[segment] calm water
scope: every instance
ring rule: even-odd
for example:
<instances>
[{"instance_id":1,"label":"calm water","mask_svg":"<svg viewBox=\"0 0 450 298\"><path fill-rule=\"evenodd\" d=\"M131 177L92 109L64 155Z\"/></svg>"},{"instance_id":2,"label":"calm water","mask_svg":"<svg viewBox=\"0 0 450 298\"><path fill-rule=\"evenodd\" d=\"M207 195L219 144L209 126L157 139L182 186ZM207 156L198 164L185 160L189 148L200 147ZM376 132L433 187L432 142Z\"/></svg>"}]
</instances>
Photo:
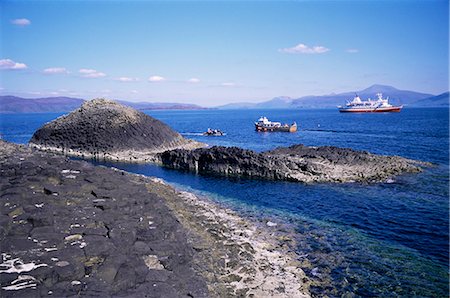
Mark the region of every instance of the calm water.
<instances>
[{"instance_id":1,"label":"calm water","mask_svg":"<svg viewBox=\"0 0 450 298\"><path fill-rule=\"evenodd\" d=\"M394 183L369 185L355 184L334 185L330 184L306 185L295 183L256 181L244 179L229 179L194 175L147 165L111 164L116 167L129 171L162 178L178 187L204 195L250 217L288 222L296 229L297 241L301 259L310 263L304 271L314 280L313 293L319 296L326 294L337 297L347 292L366 297L448 297L449 213L449 120L448 109L404 109L401 113L385 114L341 114L334 110L321 110L221 111L217 110L197 111L150 111L147 113L165 122L185 136L212 145L237 146L260 151L301 143L308 145L330 145L365 150L378 154L395 155L431 162L435 165L426 169L423 173L398 177ZM34 131L44 123L55 118L60 114L25 114L19 115L1 115L0 132L5 140L26 144ZM252 123L262 114L276 121L289 122L296 121L299 125L298 133L255 133ZM222 137L205 137L200 134L209 127L221 129L227 134Z\"/></svg>"}]
</instances>

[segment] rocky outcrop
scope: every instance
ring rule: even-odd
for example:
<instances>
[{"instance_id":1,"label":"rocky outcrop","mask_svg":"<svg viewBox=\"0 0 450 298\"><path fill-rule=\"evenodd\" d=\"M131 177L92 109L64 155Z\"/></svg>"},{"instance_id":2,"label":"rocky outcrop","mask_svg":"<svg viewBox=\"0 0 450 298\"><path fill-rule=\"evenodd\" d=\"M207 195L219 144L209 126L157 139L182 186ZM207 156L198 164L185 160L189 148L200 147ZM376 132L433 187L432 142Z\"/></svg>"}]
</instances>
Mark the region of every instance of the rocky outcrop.
<instances>
[{"instance_id":1,"label":"rocky outcrop","mask_svg":"<svg viewBox=\"0 0 450 298\"><path fill-rule=\"evenodd\" d=\"M0 280L0 297L73 297L77 296L118 297L209 297L207 285L201 275L194 270L195 266L193 258L195 251L188 242L186 231L166 205L164 198L154 191L152 185L119 171L95 166L83 161L70 161L61 156L39 152L34 153L29 149L0 141L0 187L1 191L0 234L1 249Z\"/></svg>"},{"instance_id":2,"label":"rocky outcrop","mask_svg":"<svg viewBox=\"0 0 450 298\"><path fill-rule=\"evenodd\" d=\"M37 148L60 152L70 155L90 158L107 159L127 161L139 161L152 160L152 156L157 152L178 148L197 148L203 146L200 143L186 139L162 122L136 110L106 99L94 99L83 104L80 108L45 125L34 133L30 141L30 145Z\"/></svg>"},{"instance_id":3,"label":"rocky outcrop","mask_svg":"<svg viewBox=\"0 0 450 298\"><path fill-rule=\"evenodd\" d=\"M292 234L280 226L283 231L280 235L274 224L267 226L246 220L232 211L202 200L191 193L177 191L160 180L93 165L87 162L70 160L58 155L0 141L0 236L1 250L0 273L0 297L210 297L308 297L308 280L294 251L297 247Z\"/></svg>"},{"instance_id":4,"label":"rocky outcrop","mask_svg":"<svg viewBox=\"0 0 450 298\"><path fill-rule=\"evenodd\" d=\"M294 181L310 183L315 182L380 182L405 172L417 172L421 170L416 161L411 160L396 156L381 156L362 151L357 151L347 148L327 147L309 147L301 145L295 145L290 147L281 147L274 150L260 153L235 147L217 147L197 149L192 151L184 150L172 150L158 154L160 161L166 167L200 173L215 174L225 176L245 177L276 180Z\"/></svg>"}]
</instances>

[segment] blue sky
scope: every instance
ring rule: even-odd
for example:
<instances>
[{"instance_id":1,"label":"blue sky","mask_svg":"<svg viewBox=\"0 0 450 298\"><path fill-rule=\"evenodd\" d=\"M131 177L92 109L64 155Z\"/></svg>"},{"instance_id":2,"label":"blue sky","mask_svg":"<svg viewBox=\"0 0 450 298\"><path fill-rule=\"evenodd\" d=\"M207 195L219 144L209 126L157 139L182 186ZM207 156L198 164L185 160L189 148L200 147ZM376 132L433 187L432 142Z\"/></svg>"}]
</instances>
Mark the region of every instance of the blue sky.
<instances>
[{"instance_id":1,"label":"blue sky","mask_svg":"<svg viewBox=\"0 0 450 298\"><path fill-rule=\"evenodd\" d=\"M67 96L89 99L102 96L133 101L174 101L211 106L240 101L257 102L283 95L297 98L306 95L318 95L363 89L373 84L386 84L402 89L438 94L448 90L449 78L449 5L447 0L335 1L118 1L14 1L2 0L1 5L0 94L13 94L26 97Z\"/></svg>"}]
</instances>

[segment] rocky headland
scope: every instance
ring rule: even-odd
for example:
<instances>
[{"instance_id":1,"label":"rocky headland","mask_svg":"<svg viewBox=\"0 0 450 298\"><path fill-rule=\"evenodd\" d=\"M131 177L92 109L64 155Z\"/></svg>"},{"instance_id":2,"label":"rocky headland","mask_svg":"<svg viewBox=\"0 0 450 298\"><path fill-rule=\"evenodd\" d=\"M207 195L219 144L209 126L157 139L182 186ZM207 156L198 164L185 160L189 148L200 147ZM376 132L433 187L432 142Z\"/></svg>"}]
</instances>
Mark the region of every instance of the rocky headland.
<instances>
[{"instance_id":1,"label":"rocky headland","mask_svg":"<svg viewBox=\"0 0 450 298\"><path fill-rule=\"evenodd\" d=\"M232 211L220 207L190 193L177 191L162 181L109 168L94 166L88 162L70 160L58 155L0 141L0 236L2 260L0 266L1 297L77 297L81 296L118 297L308 297L309 283L293 250L296 246L290 234L278 230L275 224L266 225L244 219Z\"/></svg>"},{"instance_id":2,"label":"rocky headland","mask_svg":"<svg viewBox=\"0 0 450 298\"><path fill-rule=\"evenodd\" d=\"M382 156L363 151L358 151L346 148L340 148L328 146L320 147L309 147L302 145L294 145L289 147L283 147L261 153L236 147L223 147L217 146L210 148L202 148L194 150L171 150L158 154L159 161L164 167L204 174L212 174L224 176L303 182L307 183L322 182L381 182L403 173L415 173L421 171L421 167L424 163L396 156Z\"/></svg>"},{"instance_id":3,"label":"rocky headland","mask_svg":"<svg viewBox=\"0 0 450 298\"><path fill-rule=\"evenodd\" d=\"M35 132L30 141L30 146L43 150L62 153L71 156L129 162L153 162L155 153L178 148L191 149L202 147L206 145L184 138L178 133L162 122L134 109L106 99L95 99L86 102L78 109L72 112L46 124Z\"/></svg>"}]
</instances>

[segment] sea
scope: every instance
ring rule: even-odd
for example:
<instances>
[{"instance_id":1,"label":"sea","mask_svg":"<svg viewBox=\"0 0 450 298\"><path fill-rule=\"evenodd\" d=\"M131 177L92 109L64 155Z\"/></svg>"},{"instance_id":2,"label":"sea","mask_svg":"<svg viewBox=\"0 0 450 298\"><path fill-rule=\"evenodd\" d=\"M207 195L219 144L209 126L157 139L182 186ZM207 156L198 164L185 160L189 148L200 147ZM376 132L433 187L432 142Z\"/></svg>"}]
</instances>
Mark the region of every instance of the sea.
<instances>
[{"instance_id":1,"label":"sea","mask_svg":"<svg viewBox=\"0 0 450 298\"><path fill-rule=\"evenodd\" d=\"M310 184L219 177L182 172L151 165L116 163L98 163L135 173L162 178L176 188L192 192L233 210L242 216L263 222L271 221L290 228L294 232L298 257L304 266L304 271L311 280L311 294L316 297L449 297L449 108L404 108L400 113L342 114L335 109L242 110L146 111L144 112L166 123L184 136L214 146L236 146L260 152L282 146L301 144L312 146L334 146L350 148L385 155L395 155L431 163L422 173L407 174L376 184L355 183L335 184L328 183ZM36 129L61 115L53 113L0 115L0 134L4 140L26 144ZM289 123L296 122L300 128L294 133L263 133L254 131L254 123L262 115L274 121ZM208 128L223 130L224 136L202 136Z\"/></svg>"}]
</instances>

